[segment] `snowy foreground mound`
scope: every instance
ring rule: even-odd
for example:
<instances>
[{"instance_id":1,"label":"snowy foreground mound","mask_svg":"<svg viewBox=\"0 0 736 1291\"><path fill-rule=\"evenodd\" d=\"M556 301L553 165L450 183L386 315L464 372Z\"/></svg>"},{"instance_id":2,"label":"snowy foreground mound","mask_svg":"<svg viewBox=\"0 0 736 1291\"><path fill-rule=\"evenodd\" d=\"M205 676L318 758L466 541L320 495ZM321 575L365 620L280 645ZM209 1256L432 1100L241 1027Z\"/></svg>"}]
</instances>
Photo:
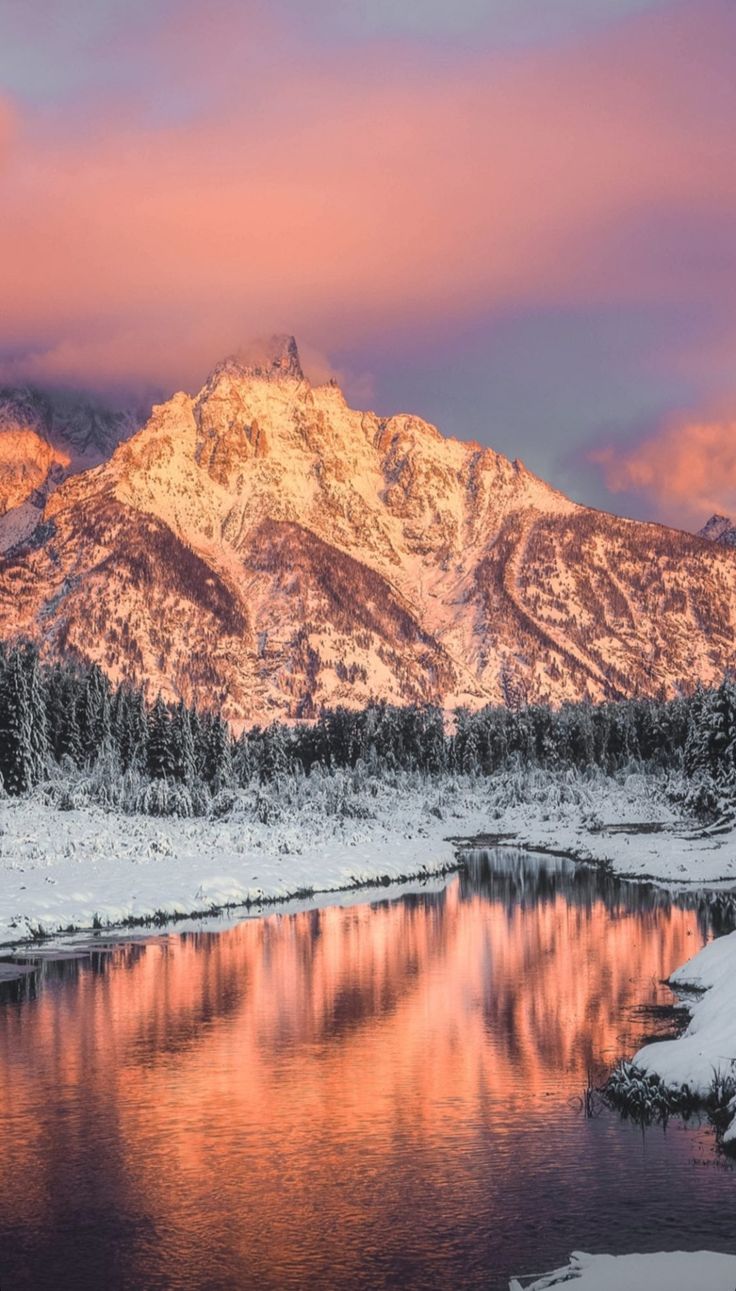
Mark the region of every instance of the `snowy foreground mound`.
<instances>
[{"instance_id":1,"label":"snowy foreground mound","mask_svg":"<svg viewBox=\"0 0 736 1291\"><path fill-rule=\"evenodd\" d=\"M707 945L691 960L672 975L670 981L675 988L696 990L704 992L698 999L688 1001L692 1017L684 1034L676 1040L649 1044L640 1050L634 1058L634 1065L651 1075L657 1075L668 1089L682 1090L686 1086L694 1097L706 1101L717 1079L723 1089L733 1087L736 1094L736 931ZM724 1143L736 1143L736 1095L726 1106L731 1119L723 1137Z\"/></svg>"},{"instance_id":2,"label":"snowy foreground mound","mask_svg":"<svg viewBox=\"0 0 736 1291\"><path fill-rule=\"evenodd\" d=\"M576 1291L733 1291L736 1286L736 1256L701 1251L617 1256L573 1253L568 1266L526 1285L525 1291L544 1291L565 1285ZM522 1291L521 1283L514 1278L510 1284L510 1291Z\"/></svg>"},{"instance_id":3,"label":"snowy foreground mound","mask_svg":"<svg viewBox=\"0 0 736 1291\"><path fill-rule=\"evenodd\" d=\"M405 774L376 778L337 772L321 777L284 777L255 792L239 791L215 816L185 819L116 814L93 805L71 805L83 796L81 787L40 786L31 797L0 800L0 946L47 934L213 912L226 908L328 894L362 885L435 875L457 864L456 840L484 836L608 865L622 875L679 883L736 882L736 853L729 835L706 836L672 808L663 777L639 774L614 777L533 771L483 778Z\"/></svg>"}]
</instances>

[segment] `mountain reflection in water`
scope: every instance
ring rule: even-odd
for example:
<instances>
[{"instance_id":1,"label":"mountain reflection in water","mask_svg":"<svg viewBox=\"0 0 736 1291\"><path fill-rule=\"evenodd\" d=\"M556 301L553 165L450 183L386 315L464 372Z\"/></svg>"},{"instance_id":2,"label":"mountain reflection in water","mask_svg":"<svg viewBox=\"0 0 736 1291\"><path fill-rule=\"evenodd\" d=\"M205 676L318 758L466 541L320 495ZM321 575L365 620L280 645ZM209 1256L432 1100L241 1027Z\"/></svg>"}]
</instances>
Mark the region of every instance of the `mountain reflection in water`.
<instances>
[{"instance_id":1,"label":"mountain reflection in water","mask_svg":"<svg viewBox=\"0 0 736 1291\"><path fill-rule=\"evenodd\" d=\"M714 920L710 905L693 896L685 906L654 889L622 883L565 862L500 848L469 854L467 869L441 889L374 903L249 919L223 932L202 931L120 944L90 960L45 964L38 985L0 994L0 1286L17 1288L259 1288L506 1287L509 1275L553 1267L574 1247L616 1250L708 1246L736 1250L727 1217L736 1195L732 1170L702 1167L715 1159L708 1127L638 1130L607 1111L586 1121L578 1099L589 1077L636 1048L646 1027L636 1007L673 998L661 980L702 946Z\"/></svg>"}]
</instances>

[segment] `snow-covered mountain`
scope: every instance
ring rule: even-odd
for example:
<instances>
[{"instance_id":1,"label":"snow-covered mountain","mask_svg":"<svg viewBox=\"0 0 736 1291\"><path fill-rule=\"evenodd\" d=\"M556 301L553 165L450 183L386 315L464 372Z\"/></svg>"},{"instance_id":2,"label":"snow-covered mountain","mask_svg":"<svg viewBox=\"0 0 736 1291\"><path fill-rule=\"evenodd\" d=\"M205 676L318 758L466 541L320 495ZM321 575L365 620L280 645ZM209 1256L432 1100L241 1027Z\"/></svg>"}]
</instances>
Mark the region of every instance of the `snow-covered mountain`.
<instances>
[{"instance_id":1,"label":"snow-covered mountain","mask_svg":"<svg viewBox=\"0 0 736 1291\"><path fill-rule=\"evenodd\" d=\"M69 457L29 428L9 430L0 434L0 517L30 499L34 499L40 504L53 483L59 483L70 461Z\"/></svg>"},{"instance_id":2,"label":"snow-covered mountain","mask_svg":"<svg viewBox=\"0 0 736 1291\"><path fill-rule=\"evenodd\" d=\"M68 464L76 470L97 464L109 457L118 443L139 428L143 419L138 412L131 409L122 410L110 408L90 397L68 392L49 393L28 387L0 387L0 436L7 432L31 431L69 459Z\"/></svg>"},{"instance_id":3,"label":"snow-covered mountain","mask_svg":"<svg viewBox=\"0 0 736 1291\"><path fill-rule=\"evenodd\" d=\"M312 715L322 702L359 705L376 696L395 702L430 700L451 706L668 692L682 684L716 679L736 662L736 552L678 531L621 519L577 505L515 462L477 444L447 439L421 419L404 414L386 418L350 409L335 383L314 386L304 377L292 338L284 338L254 359L231 358L218 365L195 397L180 393L154 408L148 423L99 466L68 478L48 497L40 525L0 560L0 617L6 635L30 634L41 640L47 656L66 652L97 661L111 676L144 679L151 692L219 706L236 722Z\"/></svg>"},{"instance_id":4,"label":"snow-covered mountain","mask_svg":"<svg viewBox=\"0 0 736 1291\"><path fill-rule=\"evenodd\" d=\"M714 514L698 532L698 536L711 541L717 542L730 547L736 547L736 525L731 517L718 514Z\"/></svg>"},{"instance_id":5,"label":"snow-covered mountain","mask_svg":"<svg viewBox=\"0 0 736 1291\"><path fill-rule=\"evenodd\" d=\"M28 536L38 523L46 499L66 476L106 460L120 441L140 428L143 418L133 411L113 411L89 398L62 393L47 394L33 388L0 388L0 553Z\"/></svg>"}]
</instances>

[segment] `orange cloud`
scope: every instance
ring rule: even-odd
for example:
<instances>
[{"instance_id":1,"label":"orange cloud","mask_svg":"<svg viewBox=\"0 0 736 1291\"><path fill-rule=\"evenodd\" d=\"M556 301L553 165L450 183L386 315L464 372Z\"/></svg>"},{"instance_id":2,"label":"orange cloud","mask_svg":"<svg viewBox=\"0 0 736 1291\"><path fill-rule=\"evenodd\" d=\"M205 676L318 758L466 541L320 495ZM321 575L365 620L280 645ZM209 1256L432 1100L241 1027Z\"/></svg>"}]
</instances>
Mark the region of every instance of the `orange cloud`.
<instances>
[{"instance_id":1,"label":"orange cloud","mask_svg":"<svg viewBox=\"0 0 736 1291\"><path fill-rule=\"evenodd\" d=\"M613 492L639 492L654 503L660 518L681 519L699 528L712 513L736 514L736 419L687 423L665 427L659 433L630 449L607 446L589 453L589 460L602 467L606 485Z\"/></svg>"},{"instance_id":2,"label":"orange cloud","mask_svg":"<svg viewBox=\"0 0 736 1291\"><path fill-rule=\"evenodd\" d=\"M713 104L707 81L692 73L691 54L718 60L727 44L719 5L709 5L708 48L703 54L702 10L625 23L619 35L572 51L521 56L505 65L486 54L410 57L402 46L376 45L356 56L295 51L281 31L262 28L232 29L224 62L221 41L203 42L188 88L196 105L179 120L147 121L138 101L95 104L88 121L34 117L26 122L27 145L1 171L2 237L0 346L17 357L5 370L64 380L137 376L170 384L192 383L212 361L254 332L294 330L323 351L396 325L532 303L681 301L683 292L706 290L700 274L690 283L685 256L659 254L656 227L664 211L697 230L714 212L736 218L736 171L721 163L731 150L731 114ZM244 67L230 55L242 38Z\"/></svg>"}]
</instances>

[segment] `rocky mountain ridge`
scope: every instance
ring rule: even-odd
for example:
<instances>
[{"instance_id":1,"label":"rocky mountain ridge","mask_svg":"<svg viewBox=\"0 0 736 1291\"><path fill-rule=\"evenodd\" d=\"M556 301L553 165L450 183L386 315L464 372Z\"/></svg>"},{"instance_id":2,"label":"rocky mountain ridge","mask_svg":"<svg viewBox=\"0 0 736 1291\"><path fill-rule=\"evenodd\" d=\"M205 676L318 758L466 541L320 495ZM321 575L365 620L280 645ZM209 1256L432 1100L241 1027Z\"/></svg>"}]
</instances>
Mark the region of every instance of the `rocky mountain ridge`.
<instances>
[{"instance_id":1,"label":"rocky mountain ridge","mask_svg":"<svg viewBox=\"0 0 736 1291\"><path fill-rule=\"evenodd\" d=\"M52 394L28 387L0 387L0 553L28 536L38 522L46 499L69 473L75 473L108 459L119 442L136 431L144 419L138 411L110 409L88 397L62 393Z\"/></svg>"},{"instance_id":2,"label":"rocky mountain ridge","mask_svg":"<svg viewBox=\"0 0 736 1291\"><path fill-rule=\"evenodd\" d=\"M446 438L421 419L404 414L388 417L352 410L334 382L314 386L304 377L293 338L281 338L263 352L219 363L196 396L180 393L154 408L147 424L99 466L68 478L46 499L40 522L0 557L0 609L5 635L36 636L48 656L67 654L97 661L113 678L132 677L167 695L222 709L234 723L313 716L321 704L430 701L449 707L667 692L717 678L736 662L736 555L722 546L671 529L621 519L577 505L525 469L487 447Z\"/></svg>"},{"instance_id":3,"label":"rocky mountain ridge","mask_svg":"<svg viewBox=\"0 0 736 1291\"><path fill-rule=\"evenodd\" d=\"M698 532L698 536L721 544L730 547L736 547L736 525L731 517L715 513Z\"/></svg>"}]
</instances>

